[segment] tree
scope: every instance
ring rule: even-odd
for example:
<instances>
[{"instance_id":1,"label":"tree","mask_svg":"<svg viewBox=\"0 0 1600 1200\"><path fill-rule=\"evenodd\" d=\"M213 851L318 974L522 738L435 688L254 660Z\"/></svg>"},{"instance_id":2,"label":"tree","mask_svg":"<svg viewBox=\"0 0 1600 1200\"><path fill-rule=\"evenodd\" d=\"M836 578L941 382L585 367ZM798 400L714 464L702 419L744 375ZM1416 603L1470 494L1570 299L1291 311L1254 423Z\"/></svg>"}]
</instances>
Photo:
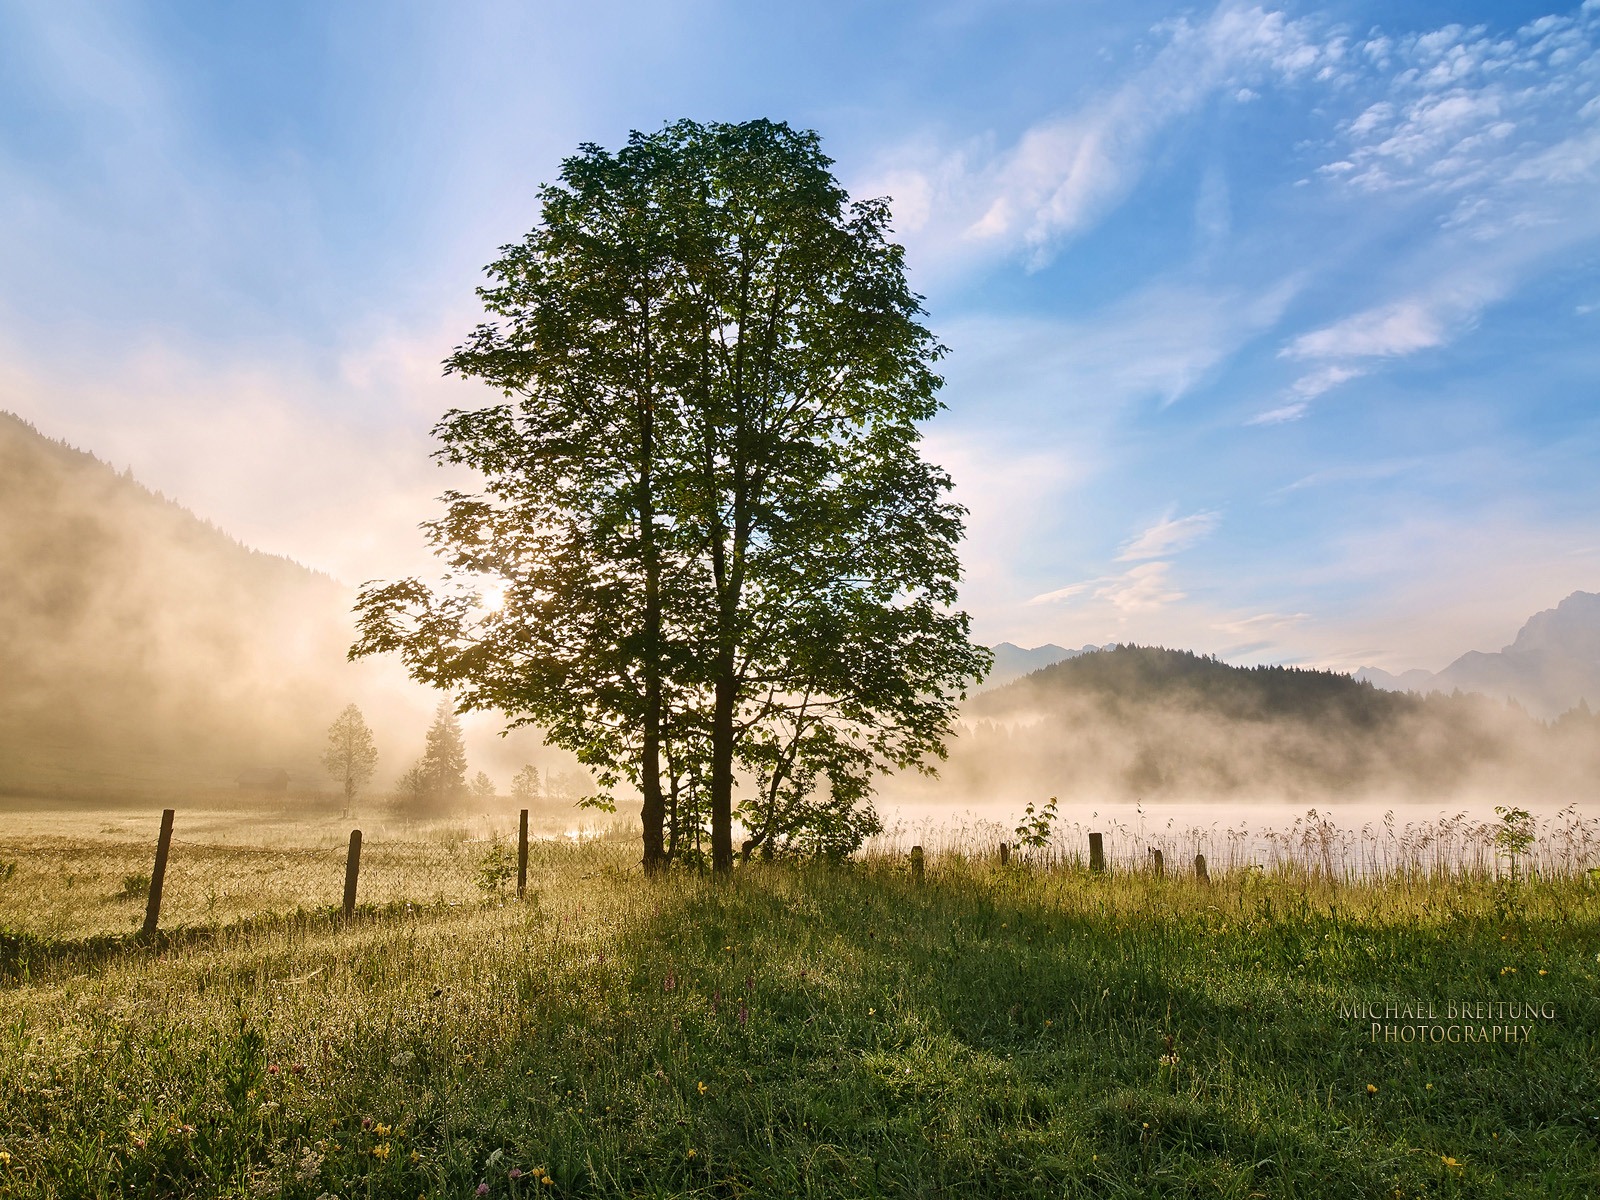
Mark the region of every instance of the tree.
<instances>
[{"instance_id":1,"label":"tree","mask_svg":"<svg viewBox=\"0 0 1600 1200\"><path fill-rule=\"evenodd\" d=\"M470 785L471 795L475 802L485 804L492 803L497 797L496 785L486 772L480 770L474 777Z\"/></svg>"},{"instance_id":2,"label":"tree","mask_svg":"<svg viewBox=\"0 0 1600 1200\"><path fill-rule=\"evenodd\" d=\"M513 778L511 790L513 800L524 805L532 804L542 797L542 793L540 774L537 768L531 764L526 764Z\"/></svg>"},{"instance_id":3,"label":"tree","mask_svg":"<svg viewBox=\"0 0 1600 1200\"><path fill-rule=\"evenodd\" d=\"M451 702L445 698L437 707L434 720L427 733L425 749L420 764L423 792L427 803L436 806L446 806L464 799L468 791L466 776L467 764L461 728Z\"/></svg>"},{"instance_id":4,"label":"tree","mask_svg":"<svg viewBox=\"0 0 1600 1200\"><path fill-rule=\"evenodd\" d=\"M870 777L937 757L963 683L987 669L987 654L967 641L968 617L953 610L963 510L948 500L949 477L918 456L919 424L937 412L937 346L905 281L903 251L889 240L886 201L849 201L813 134L754 120L740 125L675 123L612 154L591 144L563 164L560 183L542 190L541 224L491 265L481 295L492 318L447 360L447 371L487 381L506 402L447 414L436 428L442 460L474 467L485 480L482 494L446 493L447 514L426 529L450 571L439 590L413 580L366 586L358 601L360 636L352 655L397 650L418 679L460 689L464 708L500 708L515 724L537 722L595 772L604 795L628 781L642 794L644 865L652 870L707 832L714 868L729 869L736 815L763 853L812 845L804 832L824 817L837 835L828 849L848 851L871 829ZM501 606L480 602L484 578L503 588ZM757 785L734 806L735 780L741 769Z\"/></svg>"},{"instance_id":5,"label":"tree","mask_svg":"<svg viewBox=\"0 0 1600 1200\"><path fill-rule=\"evenodd\" d=\"M377 760L377 753L370 730L358 706L351 702L336 718L328 730L327 744L322 761L329 773L342 788L344 799L344 814L349 815L358 791L372 778Z\"/></svg>"}]
</instances>

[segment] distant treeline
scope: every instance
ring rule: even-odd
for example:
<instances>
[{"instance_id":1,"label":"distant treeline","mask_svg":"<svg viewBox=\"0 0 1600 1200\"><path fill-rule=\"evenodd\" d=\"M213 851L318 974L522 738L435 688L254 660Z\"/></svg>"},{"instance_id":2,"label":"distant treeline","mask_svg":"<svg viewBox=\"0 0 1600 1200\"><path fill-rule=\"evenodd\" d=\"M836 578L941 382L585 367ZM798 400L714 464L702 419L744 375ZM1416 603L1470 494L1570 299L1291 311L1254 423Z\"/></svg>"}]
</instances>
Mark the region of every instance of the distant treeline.
<instances>
[{"instance_id":1,"label":"distant treeline","mask_svg":"<svg viewBox=\"0 0 1600 1200\"><path fill-rule=\"evenodd\" d=\"M1584 704L1549 723L1532 717L1519 705L1474 694L1420 695L1383 691L1336 672L1285 667L1238 667L1192 652L1155 647L1121 646L1058 663L972 700L952 745L943 788L955 792L1090 791L1110 797L1236 795L1293 798L1384 792L1429 798L1475 788L1498 789L1514 797L1533 792L1583 799L1594 795L1600 762L1600 720Z\"/></svg>"}]
</instances>

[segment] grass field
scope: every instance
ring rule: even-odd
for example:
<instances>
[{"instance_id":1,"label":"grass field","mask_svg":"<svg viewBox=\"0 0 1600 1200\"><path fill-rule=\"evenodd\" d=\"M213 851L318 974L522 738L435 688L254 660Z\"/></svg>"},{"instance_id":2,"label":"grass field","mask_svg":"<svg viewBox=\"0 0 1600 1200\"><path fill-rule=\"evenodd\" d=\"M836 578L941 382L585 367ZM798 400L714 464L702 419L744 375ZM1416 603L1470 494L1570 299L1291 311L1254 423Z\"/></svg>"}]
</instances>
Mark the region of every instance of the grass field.
<instances>
[{"instance_id":1,"label":"grass field","mask_svg":"<svg viewBox=\"0 0 1600 1200\"><path fill-rule=\"evenodd\" d=\"M1300 871L1231 873L1205 885L945 854L914 882L904 858L885 856L834 868L751 865L718 882L691 875L646 881L632 845L553 839L535 843L529 895L523 904L480 887L484 829L372 830L364 853L363 912L346 925L335 914L343 867L343 823L324 828L180 816L163 924L169 940L141 945L128 933L143 915L124 878L150 869L150 814L32 817L0 841L0 1194L17 1196L740 1196L1496 1197L1600 1195L1600 897L1586 878L1395 877L1335 884ZM1435 1029L1529 1027L1528 1041L1374 1040L1368 1004L1380 1024ZM1449 1018L1447 1005L1506 1005L1499 1017ZM1385 1004L1433 1006L1433 1018L1385 1020Z\"/></svg>"}]
</instances>

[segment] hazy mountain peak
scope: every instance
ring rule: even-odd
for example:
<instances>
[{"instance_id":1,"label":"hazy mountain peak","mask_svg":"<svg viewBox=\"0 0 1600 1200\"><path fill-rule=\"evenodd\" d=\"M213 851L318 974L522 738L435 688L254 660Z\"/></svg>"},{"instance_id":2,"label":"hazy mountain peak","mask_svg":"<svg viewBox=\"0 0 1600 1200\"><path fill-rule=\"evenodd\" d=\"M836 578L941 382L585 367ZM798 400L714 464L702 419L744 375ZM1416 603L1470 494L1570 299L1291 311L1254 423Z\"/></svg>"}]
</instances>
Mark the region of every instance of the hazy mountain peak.
<instances>
[{"instance_id":1,"label":"hazy mountain peak","mask_svg":"<svg viewBox=\"0 0 1600 1200\"><path fill-rule=\"evenodd\" d=\"M1584 701L1600 704L1600 594L1576 591L1561 601L1556 607L1539 612L1525 622L1513 642L1497 652L1467 651L1436 675L1416 669L1397 676L1376 668L1364 667L1353 676L1384 690L1477 692L1520 702L1538 716L1554 717Z\"/></svg>"},{"instance_id":2,"label":"hazy mountain peak","mask_svg":"<svg viewBox=\"0 0 1600 1200\"><path fill-rule=\"evenodd\" d=\"M1529 618L1519 631L1513 643L1503 649L1502 653L1557 653L1584 660L1600 661L1600 594L1576 591L1561 601L1555 608L1542 611Z\"/></svg>"}]
</instances>

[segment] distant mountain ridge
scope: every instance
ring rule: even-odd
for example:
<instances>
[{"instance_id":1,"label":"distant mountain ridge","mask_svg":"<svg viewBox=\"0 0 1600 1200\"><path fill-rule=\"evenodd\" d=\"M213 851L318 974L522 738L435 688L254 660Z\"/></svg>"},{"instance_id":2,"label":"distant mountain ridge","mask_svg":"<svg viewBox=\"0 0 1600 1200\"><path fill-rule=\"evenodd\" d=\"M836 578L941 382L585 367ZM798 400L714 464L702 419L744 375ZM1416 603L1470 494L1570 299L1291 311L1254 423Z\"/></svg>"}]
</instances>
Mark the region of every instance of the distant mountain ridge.
<instances>
[{"instance_id":1,"label":"distant mountain ridge","mask_svg":"<svg viewBox=\"0 0 1600 1200\"><path fill-rule=\"evenodd\" d=\"M1437 674L1415 669L1396 676L1377 668L1363 667L1353 677L1385 690L1446 693L1457 690L1514 700L1536 715L1552 719L1581 702L1600 708L1600 594L1575 591L1555 607L1533 615L1520 629L1512 642L1497 652L1468 651Z\"/></svg>"},{"instance_id":2,"label":"distant mountain ridge","mask_svg":"<svg viewBox=\"0 0 1600 1200\"><path fill-rule=\"evenodd\" d=\"M992 670L977 690L982 691L1002 686L1033 672L1066 660L1103 649L1111 649L1111 643L1104 647L1086 645L1080 649L1068 649L1049 643L1033 648L1023 648L1009 642L1003 642L991 648L994 658Z\"/></svg>"}]
</instances>

